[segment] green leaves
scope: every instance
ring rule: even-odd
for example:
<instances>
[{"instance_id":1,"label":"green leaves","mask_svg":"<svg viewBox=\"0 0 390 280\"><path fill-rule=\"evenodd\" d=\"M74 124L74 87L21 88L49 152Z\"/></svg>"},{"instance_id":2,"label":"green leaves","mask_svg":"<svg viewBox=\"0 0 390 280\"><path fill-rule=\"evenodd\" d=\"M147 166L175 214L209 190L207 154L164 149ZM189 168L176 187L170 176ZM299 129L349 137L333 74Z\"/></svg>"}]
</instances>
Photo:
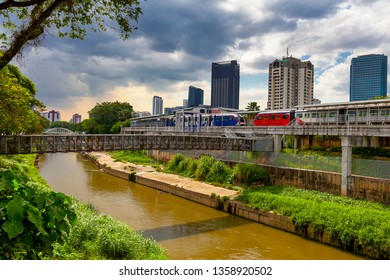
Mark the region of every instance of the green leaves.
<instances>
[{"instance_id":1,"label":"green leaves","mask_svg":"<svg viewBox=\"0 0 390 280\"><path fill-rule=\"evenodd\" d=\"M1 224L0 237L1 240L8 240L0 250L0 260L4 255L8 258L36 259L41 257L45 254L50 254L53 244L64 240L70 228L76 222L76 213L70 206L70 198L60 193L41 191L29 186L27 179L22 175L14 171L4 169L0 169L0 226Z\"/></svg>"},{"instance_id":2,"label":"green leaves","mask_svg":"<svg viewBox=\"0 0 390 280\"><path fill-rule=\"evenodd\" d=\"M60 0L42 0L40 1L2 1L5 3L0 3L0 14L4 19L0 26L6 31L0 34L0 40L5 46L4 56L0 60L0 69L10 62L15 55L21 51L22 47L30 41L39 37L45 29L55 28L59 37L68 37L74 39L82 39L86 37L88 27L95 32L101 32L110 29L117 29L122 39L128 39L134 30L136 29L135 24L142 13L139 1L135 0L99 0L95 1L89 0L80 1ZM12 37L8 35L12 33Z\"/></svg>"}]
</instances>

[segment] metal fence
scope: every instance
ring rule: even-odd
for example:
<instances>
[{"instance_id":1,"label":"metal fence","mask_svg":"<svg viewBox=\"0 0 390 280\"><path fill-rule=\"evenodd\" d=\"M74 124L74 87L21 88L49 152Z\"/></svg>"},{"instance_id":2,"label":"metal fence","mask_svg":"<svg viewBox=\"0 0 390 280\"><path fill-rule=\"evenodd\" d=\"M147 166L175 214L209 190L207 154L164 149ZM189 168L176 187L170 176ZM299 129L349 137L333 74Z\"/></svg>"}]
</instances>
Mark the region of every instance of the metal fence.
<instances>
[{"instance_id":1,"label":"metal fence","mask_svg":"<svg viewBox=\"0 0 390 280\"><path fill-rule=\"evenodd\" d=\"M262 152L218 151L201 151L185 151L186 155L198 157L204 154L209 154L220 160L238 162L252 163L268 165L280 167L306 169L341 173L341 157L313 155L307 154L294 154L284 153ZM352 158L352 174L355 175L390 179L390 161L384 160L373 160ZM177 153L183 153L184 151L174 151Z\"/></svg>"}]
</instances>

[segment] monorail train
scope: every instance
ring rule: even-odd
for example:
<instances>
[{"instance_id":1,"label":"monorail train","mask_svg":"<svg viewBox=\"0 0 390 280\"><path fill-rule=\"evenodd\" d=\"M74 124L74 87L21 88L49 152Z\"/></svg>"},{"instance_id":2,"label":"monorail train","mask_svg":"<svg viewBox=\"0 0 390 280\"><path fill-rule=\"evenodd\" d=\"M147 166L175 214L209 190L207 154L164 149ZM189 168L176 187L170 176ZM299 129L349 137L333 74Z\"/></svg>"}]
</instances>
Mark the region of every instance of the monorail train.
<instances>
[{"instance_id":1,"label":"monorail train","mask_svg":"<svg viewBox=\"0 0 390 280\"><path fill-rule=\"evenodd\" d=\"M181 115L168 115L170 116L164 115L152 116L133 118L131 121L131 127L171 127L206 126L241 126L245 124L244 119L241 115L232 113L218 114L197 114L186 112Z\"/></svg>"},{"instance_id":2,"label":"monorail train","mask_svg":"<svg viewBox=\"0 0 390 280\"><path fill-rule=\"evenodd\" d=\"M283 111L266 111L258 113L254 119L253 124L256 126L285 126L294 125L296 124L303 125L304 123L301 119L296 116L297 115L295 110L285 110Z\"/></svg>"},{"instance_id":3,"label":"monorail train","mask_svg":"<svg viewBox=\"0 0 390 280\"><path fill-rule=\"evenodd\" d=\"M323 104L296 106L294 109L281 111L265 111L258 113L254 120L253 124L256 126L275 126L298 125L362 125L379 124L383 125L390 124L390 99L380 99L376 100L372 100Z\"/></svg>"},{"instance_id":4,"label":"monorail train","mask_svg":"<svg viewBox=\"0 0 390 280\"><path fill-rule=\"evenodd\" d=\"M202 122L203 127L208 124L208 125L217 126L241 126L245 124L244 119L241 115L237 114L220 114L216 115L210 115L206 116L206 115L202 116L203 119L209 123L206 124L206 122Z\"/></svg>"}]
</instances>

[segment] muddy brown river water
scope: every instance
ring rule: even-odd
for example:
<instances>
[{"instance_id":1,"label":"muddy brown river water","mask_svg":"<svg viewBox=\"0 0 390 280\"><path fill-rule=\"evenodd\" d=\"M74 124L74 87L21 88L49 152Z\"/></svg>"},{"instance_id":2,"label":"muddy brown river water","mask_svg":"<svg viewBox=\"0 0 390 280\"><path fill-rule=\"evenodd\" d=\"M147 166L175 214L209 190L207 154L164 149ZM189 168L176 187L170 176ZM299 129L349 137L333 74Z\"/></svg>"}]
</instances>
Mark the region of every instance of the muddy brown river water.
<instances>
[{"instance_id":1,"label":"muddy brown river water","mask_svg":"<svg viewBox=\"0 0 390 280\"><path fill-rule=\"evenodd\" d=\"M78 154L74 153L44 154L40 164L40 173L54 190L73 196L86 203L90 203L101 212L108 214L128 224L131 228L142 232L145 236L152 237L167 249L170 259L187 260L231 260L238 259L243 260L252 259L289 260L346 260L363 259L362 257L263 225L230 215L220 211L134 183L114 177L98 170L95 166Z\"/></svg>"}]
</instances>

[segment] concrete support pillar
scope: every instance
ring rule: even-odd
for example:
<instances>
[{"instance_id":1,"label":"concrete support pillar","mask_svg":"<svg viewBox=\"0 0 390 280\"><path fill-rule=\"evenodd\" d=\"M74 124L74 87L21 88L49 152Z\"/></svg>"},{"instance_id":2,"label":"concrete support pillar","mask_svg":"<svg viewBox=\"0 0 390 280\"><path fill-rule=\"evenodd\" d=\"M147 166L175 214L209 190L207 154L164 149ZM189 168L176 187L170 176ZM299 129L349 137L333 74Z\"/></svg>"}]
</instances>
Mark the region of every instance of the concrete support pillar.
<instances>
[{"instance_id":1,"label":"concrete support pillar","mask_svg":"<svg viewBox=\"0 0 390 280\"><path fill-rule=\"evenodd\" d=\"M282 147L282 135L274 135L274 151L275 153L279 153L281 151Z\"/></svg>"},{"instance_id":2,"label":"concrete support pillar","mask_svg":"<svg viewBox=\"0 0 390 280\"><path fill-rule=\"evenodd\" d=\"M363 138L363 141L362 146L365 147L370 147L370 140L368 136L363 136L362 140Z\"/></svg>"},{"instance_id":3,"label":"concrete support pillar","mask_svg":"<svg viewBox=\"0 0 390 280\"><path fill-rule=\"evenodd\" d=\"M302 148L303 144L303 137L301 136L294 136L294 151L296 151L301 148Z\"/></svg>"},{"instance_id":4,"label":"concrete support pillar","mask_svg":"<svg viewBox=\"0 0 390 280\"><path fill-rule=\"evenodd\" d=\"M342 136L344 137L341 137L342 150L341 175L341 195L343 196L347 196L347 192L349 185L350 187L352 168L352 141L351 137L347 136Z\"/></svg>"},{"instance_id":5,"label":"concrete support pillar","mask_svg":"<svg viewBox=\"0 0 390 280\"><path fill-rule=\"evenodd\" d=\"M381 147L380 146L379 141L379 137L372 136L370 139L370 147L375 148Z\"/></svg>"}]
</instances>

